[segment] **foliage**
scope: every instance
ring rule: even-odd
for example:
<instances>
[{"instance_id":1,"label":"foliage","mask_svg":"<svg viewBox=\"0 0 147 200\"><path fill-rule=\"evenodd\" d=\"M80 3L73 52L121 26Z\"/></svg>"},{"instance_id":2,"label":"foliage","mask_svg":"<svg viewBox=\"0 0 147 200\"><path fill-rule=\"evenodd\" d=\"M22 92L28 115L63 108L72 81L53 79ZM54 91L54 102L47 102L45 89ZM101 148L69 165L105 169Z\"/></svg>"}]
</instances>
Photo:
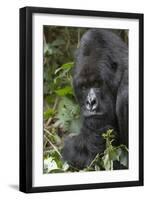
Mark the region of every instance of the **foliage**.
<instances>
[{"instance_id":1,"label":"foliage","mask_svg":"<svg viewBox=\"0 0 147 200\"><path fill-rule=\"evenodd\" d=\"M79 171L79 169L74 168L70 166L65 162L63 162L61 153L63 145L64 138L69 134L76 134L80 133L81 124L80 113L80 109L76 101L72 85L72 70L74 65L74 61L73 57L75 49L79 47L80 39L83 34L88 28L61 27L51 26L44 26L44 44L43 53L44 61L43 59L44 69L43 78L44 106L43 104L44 110L43 114L44 122L44 140L43 144L44 152L43 150L44 158L44 173L63 172ZM97 155L87 168L83 169L83 171L104 170L113 170L115 161L119 161L123 166L128 166L128 152L127 148L123 144L117 147L113 145L114 138L113 130L109 130L102 135L106 141L106 148L102 155ZM127 32L122 30L117 32L127 43Z\"/></svg>"},{"instance_id":2,"label":"foliage","mask_svg":"<svg viewBox=\"0 0 147 200\"><path fill-rule=\"evenodd\" d=\"M114 169L113 166L114 162L116 161L120 162L120 164L127 168L128 168L128 150L126 146L124 145L117 146L117 147L112 145L115 140L115 136L112 129L108 129L106 133L103 133L103 137L106 141L106 147L105 151L101 155L97 155L94 162L95 166L93 167L98 167L102 169L108 170L112 170Z\"/></svg>"},{"instance_id":3,"label":"foliage","mask_svg":"<svg viewBox=\"0 0 147 200\"><path fill-rule=\"evenodd\" d=\"M91 171L110 170L114 170L113 165L115 161L119 161L120 164L124 167L128 168L128 150L126 146L124 145L117 146L117 147L112 144L115 139L115 137L112 129L110 129L105 133L103 133L103 137L106 141L106 147L105 151L101 154L97 154L95 158L93 160L88 167L82 170L72 168L72 166L70 166L65 162L62 161L62 157L60 153L60 152L57 151L57 149L51 150L49 152L44 160L44 169L46 173L51 172L68 172L72 170L77 171Z\"/></svg>"}]
</instances>

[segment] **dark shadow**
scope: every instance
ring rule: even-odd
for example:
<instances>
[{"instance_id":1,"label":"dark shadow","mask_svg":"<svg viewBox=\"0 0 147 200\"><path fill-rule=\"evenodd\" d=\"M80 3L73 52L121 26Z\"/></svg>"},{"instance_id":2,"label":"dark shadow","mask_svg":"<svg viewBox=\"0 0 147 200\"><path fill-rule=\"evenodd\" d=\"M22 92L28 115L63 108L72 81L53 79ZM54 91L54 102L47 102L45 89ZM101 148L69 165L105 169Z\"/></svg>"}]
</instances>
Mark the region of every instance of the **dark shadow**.
<instances>
[{"instance_id":1,"label":"dark shadow","mask_svg":"<svg viewBox=\"0 0 147 200\"><path fill-rule=\"evenodd\" d=\"M8 186L13 189L18 191L19 190L19 186L17 185L12 185L14 184Z\"/></svg>"}]
</instances>

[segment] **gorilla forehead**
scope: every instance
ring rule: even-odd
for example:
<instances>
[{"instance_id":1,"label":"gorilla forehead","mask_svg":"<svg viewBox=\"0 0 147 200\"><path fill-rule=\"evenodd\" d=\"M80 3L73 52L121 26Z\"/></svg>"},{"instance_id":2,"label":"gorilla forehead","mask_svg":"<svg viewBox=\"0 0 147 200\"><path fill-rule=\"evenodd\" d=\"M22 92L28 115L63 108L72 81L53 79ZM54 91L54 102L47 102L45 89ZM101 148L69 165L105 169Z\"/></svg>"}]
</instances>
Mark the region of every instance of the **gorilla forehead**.
<instances>
[{"instance_id":1,"label":"gorilla forehead","mask_svg":"<svg viewBox=\"0 0 147 200\"><path fill-rule=\"evenodd\" d=\"M82 37L79 49L77 49L75 58L75 62L76 64L74 70L74 78L77 79L79 78L84 80L85 78L90 81L93 81L101 77L101 71L107 59L107 54L108 49L104 47L106 46L104 41L101 36L101 34L99 34L99 39L95 38L92 33L93 33L93 30L89 30L91 31L86 32L86 34ZM98 34L99 32L100 31L96 31L96 33Z\"/></svg>"},{"instance_id":2,"label":"gorilla forehead","mask_svg":"<svg viewBox=\"0 0 147 200\"><path fill-rule=\"evenodd\" d=\"M80 82L94 82L102 78L102 76L101 72L103 71L105 59L105 54L103 53L102 55L102 49L98 53L98 50L93 48L90 49L89 46L86 46L85 49L88 49L89 53L89 55L84 55L83 53L83 49L81 46L80 49L78 51L78 56L76 59L76 64L74 68L74 78L76 82L78 81L80 85Z\"/></svg>"},{"instance_id":3,"label":"gorilla forehead","mask_svg":"<svg viewBox=\"0 0 147 200\"><path fill-rule=\"evenodd\" d=\"M91 62L91 64L87 64L83 65L80 67L78 69L77 73L75 73L74 78L77 83L77 84L81 84L94 82L98 80L99 78L100 80L100 72L98 68L97 67L97 71L96 68L95 63L93 66Z\"/></svg>"}]
</instances>

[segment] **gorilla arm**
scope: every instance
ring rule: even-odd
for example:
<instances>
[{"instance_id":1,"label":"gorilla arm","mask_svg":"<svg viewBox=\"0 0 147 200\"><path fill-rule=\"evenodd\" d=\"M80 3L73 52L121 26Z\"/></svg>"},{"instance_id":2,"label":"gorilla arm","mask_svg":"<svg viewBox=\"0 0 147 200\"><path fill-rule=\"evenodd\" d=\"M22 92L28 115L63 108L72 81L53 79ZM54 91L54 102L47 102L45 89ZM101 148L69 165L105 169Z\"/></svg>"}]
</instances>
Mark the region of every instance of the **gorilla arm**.
<instances>
[{"instance_id":1,"label":"gorilla arm","mask_svg":"<svg viewBox=\"0 0 147 200\"><path fill-rule=\"evenodd\" d=\"M125 144L128 148L128 70L125 70L123 74L122 80L121 81L120 86L117 93L116 106L116 113L118 122L119 130L119 143L121 144Z\"/></svg>"},{"instance_id":2,"label":"gorilla arm","mask_svg":"<svg viewBox=\"0 0 147 200\"><path fill-rule=\"evenodd\" d=\"M105 142L101 135L103 133L109 128L107 127L106 127L97 131L97 132L93 130L86 126L86 120L84 124L83 122L83 127L81 128L81 132L79 135L71 136L67 137L67 138L64 143L64 146L62 154L63 155L63 159L69 163L70 165L79 169L82 169L88 166L92 161L98 153L102 153L104 151L105 147Z\"/></svg>"}]
</instances>

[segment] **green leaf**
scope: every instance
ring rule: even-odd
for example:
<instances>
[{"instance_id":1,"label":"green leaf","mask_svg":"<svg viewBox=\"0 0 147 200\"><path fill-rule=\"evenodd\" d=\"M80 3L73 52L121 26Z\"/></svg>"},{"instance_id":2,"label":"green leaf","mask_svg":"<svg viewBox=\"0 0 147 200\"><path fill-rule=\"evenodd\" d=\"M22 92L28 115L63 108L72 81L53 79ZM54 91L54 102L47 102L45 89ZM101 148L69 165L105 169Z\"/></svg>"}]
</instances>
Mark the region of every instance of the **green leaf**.
<instances>
[{"instance_id":1,"label":"green leaf","mask_svg":"<svg viewBox=\"0 0 147 200\"><path fill-rule=\"evenodd\" d=\"M102 133L102 137L106 140L108 139L110 142L114 137L115 139L115 136L113 130L114 129L108 129L106 133Z\"/></svg>"},{"instance_id":2,"label":"green leaf","mask_svg":"<svg viewBox=\"0 0 147 200\"><path fill-rule=\"evenodd\" d=\"M66 63L61 66L62 69L69 69L73 68L74 64L74 62L68 62L70 63Z\"/></svg>"},{"instance_id":3,"label":"green leaf","mask_svg":"<svg viewBox=\"0 0 147 200\"><path fill-rule=\"evenodd\" d=\"M80 118L76 119L73 119L71 122L69 129L70 133L78 133L76 134L80 133L81 127L81 123L82 125L81 120Z\"/></svg>"},{"instance_id":4,"label":"green leaf","mask_svg":"<svg viewBox=\"0 0 147 200\"><path fill-rule=\"evenodd\" d=\"M97 165L95 165L95 171L100 171L100 167Z\"/></svg>"},{"instance_id":5,"label":"green leaf","mask_svg":"<svg viewBox=\"0 0 147 200\"><path fill-rule=\"evenodd\" d=\"M62 68L62 67L58 68L57 68L54 73L56 74L63 69Z\"/></svg>"},{"instance_id":6,"label":"green leaf","mask_svg":"<svg viewBox=\"0 0 147 200\"><path fill-rule=\"evenodd\" d=\"M48 110L43 113L44 117L44 119L48 119L49 117L53 117L55 115L56 111L53 109L49 108Z\"/></svg>"},{"instance_id":7,"label":"green leaf","mask_svg":"<svg viewBox=\"0 0 147 200\"><path fill-rule=\"evenodd\" d=\"M69 168L69 166L67 162L65 162L62 167L63 171L67 171Z\"/></svg>"},{"instance_id":8,"label":"green leaf","mask_svg":"<svg viewBox=\"0 0 147 200\"><path fill-rule=\"evenodd\" d=\"M73 95L73 88L70 86L66 86L66 87L59 89L55 91L57 95L61 96L72 95Z\"/></svg>"},{"instance_id":9,"label":"green leaf","mask_svg":"<svg viewBox=\"0 0 147 200\"><path fill-rule=\"evenodd\" d=\"M47 169L48 171L49 172L53 170L58 169L57 162L56 164L55 159L54 161L52 157L47 158L49 159L44 159L44 169Z\"/></svg>"},{"instance_id":10,"label":"green leaf","mask_svg":"<svg viewBox=\"0 0 147 200\"><path fill-rule=\"evenodd\" d=\"M48 56L53 54L53 50L50 44L48 43L49 44L45 44L44 47L44 53L47 57Z\"/></svg>"},{"instance_id":11,"label":"green leaf","mask_svg":"<svg viewBox=\"0 0 147 200\"><path fill-rule=\"evenodd\" d=\"M57 120L54 125L56 127L60 126L62 128L66 131L69 129L69 123L71 119L69 114L66 108L62 107L60 111L59 109L57 116L56 115L57 119Z\"/></svg>"},{"instance_id":12,"label":"green leaf","mask_svg":"<svg viewBox=\"0 0 147 200\"><path fill-rule=\"evenodd\" d=\"M53 169L48 172L53 173L60 173L65 171L59 168L56 169Z\"/></svg>"},{"instance_id":13,"label":"green leaf","mask_svg":"<svg viewBox=\"0 0 147 200\"><path fill-rule=\"evenodd\" d=\"M110 159L113 161L117 160L118 162L119 160L119 156L118 152L116 148L112 148L110 152L109 153Z\"/></svg>"},{"instance_id":14,"label":"green leaf","mask_svg":"<svg viewBox=\"0 0 147 200\"><path fill-rule=\"evenodd\" d=\"M102 159L103 159L104 166L105 170L110 170L111 168L111 162L109 158L109 155L107 154L105 155L104 155Z\"/></svg>"},{"instance_id":15,"label":"green leaf","mask_svg":"<svg viewBox=\"0 0 147 200\"><path fill-rule=\"evenodd\" d=\"M78 119L79 117L79 106L73 102L74 101L66 97L62 97L61 101L59 103L58 108L58 112L56 116L57 120L54 125L55 127L59 126L63 128L65 131L70 130L70 126L72 122L74 119Z\"/></svg>"},{"instance_id":16,"label":"green leaf","mask_svg":"<svg viewBox=\"0 0 147 200\"><path fill-rule=\"evenodd\" d=\"M55 71L55 75L56 74L62 70L63 70L65 76L65 73L69 72L73 67L74 66L74 62L70 62L68 63L63 64L59 69L58 67Z\"/></svg>"}]
</instances>

